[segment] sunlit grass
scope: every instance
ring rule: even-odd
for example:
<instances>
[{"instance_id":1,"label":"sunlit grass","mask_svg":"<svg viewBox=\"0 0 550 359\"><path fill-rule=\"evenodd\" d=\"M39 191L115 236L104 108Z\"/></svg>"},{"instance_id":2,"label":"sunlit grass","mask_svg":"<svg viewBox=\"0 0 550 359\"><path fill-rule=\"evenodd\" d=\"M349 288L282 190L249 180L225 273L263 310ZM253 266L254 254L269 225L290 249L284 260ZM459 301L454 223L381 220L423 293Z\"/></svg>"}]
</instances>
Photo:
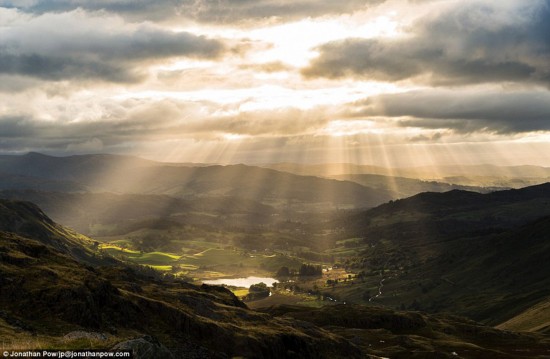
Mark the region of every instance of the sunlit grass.
<instances>
[{"instance_id":1,"label":"sunlit grass","mask_svg":"<svg viewBox=\"0 0 550 359\"><path fill-rule=\"evenodd\" d=\"M232 291L234 295L240 298L244 297L245 296L249 293L249 290L247 289L233 289Z\"/></svg>"},{"instance_id":2,"label":"sunlit grass","mask_svg":"<svg viewBox=\"0 0 550 359\"><path fill-rule=\"evenodd\" d=\"M133 250L119 246L120 245L110 244L100 244L99 247L100 249L113 252L115 253L118 252L128 254L140 254L140 252L135 250Z\"/></svg>"},{"instance_id":3,"label":"sunlit grass","mask_svg":"<svg viewBox=\"0 0 550 359\"><path fill-rule=\"evenodd\" d=\"M146 253L133 256L132 255L130 259L135 262L141 264L153 265L166 266L169 264L176 263L180 256L173 254L161 252L149 252L151 253Z\"/></svg>"},{"instance_id":4,"label":"sunlit grass","mask_svg":"<svg viewBox=\"0 0 550 359\"><path fill-rule=\"evenodd\" d=\"M197 266L226 265L233 264L237 263L242 262L245 258L242 253L236 251L219 249L212 248L204 251L191 256L187 256L179 261L185 264L191 264Z\"/></svg>"},{"instance_id":5,"label":"sunlit grass","mask_svg":"<svg viewBox=\"0 0 550 359\"><path fill-rule=\"evenodd\" d=\"M121 247L114 244L101 244L100 249L105 251L111 255L118 256L122 255L124 259L125 259L138 264L147 265L161 271L167 271L172 270L172 264L175 264L182 256L177 254L162 252L157 252L159 251L144 253L139 251ZM196 266L185 268L191 270L196 268Z\"/></svg>"},{"instance_id":6,"label":"sunlit grass","mask_svg":"<svg viewBox=\"0 0 550 359\"><path fill-rule=\"evenodd\" d=\"M149 266L159 271L171 271L173 267L170 265L151 265Z\"/></svg>"}]
</instances>

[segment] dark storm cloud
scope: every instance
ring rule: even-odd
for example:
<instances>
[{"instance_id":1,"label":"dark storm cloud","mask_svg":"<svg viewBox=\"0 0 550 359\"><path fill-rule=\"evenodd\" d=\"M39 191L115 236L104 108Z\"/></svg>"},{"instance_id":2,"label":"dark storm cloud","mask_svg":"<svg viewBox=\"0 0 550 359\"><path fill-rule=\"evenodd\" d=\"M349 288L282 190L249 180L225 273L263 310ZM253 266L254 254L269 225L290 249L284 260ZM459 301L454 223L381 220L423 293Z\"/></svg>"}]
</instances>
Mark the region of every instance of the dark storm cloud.
<instances>
[{"instance_id":1,"label":"dark storm cloud","mask_svg":"<svg viewBox=\"0 0 550 359\"><path fill-rule=\"evenodd\" d=\"M500 133L513 133L550 130L550 92L542 90L538 91L491 93L448 91L422 91L380 96L361 102L355 103L356 110L350 114L354 116L386 116L396 118L408 118L399 122L403 126L417 127L433 129L451 129L458 132L469 132L484 131Z\"/></svg>"},{"instance_id":2,"label":"dark storm cloud","mask_svg":"<svg viewBox=\"0 0 550 359\"><path fill-rule=\"evenodd\" d=\"M226 45L221 41L185 32L171 32L149 26L129 27L115 19L106 17L88 17L81 10L70 13L54 15L49 14L29 19L21 19L11 26L0 30L1 41L0 46L0 74L28 76L48 80L79 79L99 79L112 82L134 82L140 80L145 74L141 65L173 57L216 58L224 52Z\"/></svg>"},{"instance_id":3,"label":"dark storm cloud","mask_svg":"<svg viewBox=\"0 0 550 359\"><path fill-rule=\"evenodd\" d=\"M13 75L14 74L34 77L46 80L79 79L101 79L113 82L133 82L138 80L139 76L131 71L115 64L92 61L80 58L68 58L60 56L46 56L34 54L27 54L15 55L0 52L0 73Z\"/></svg>"},{"instance_id":4,"label":"dark storm cloud","mask_svg":"<svg viewBox=\"0 0 550 359\"><path fill-rule=\"evenodd\" d=\"M455 7L435 16L422 19L412 28L412 34L408 37L393 39L349 39L327 43L319 48L320 56L312 62L311 66L303 70L304 76L315 77L338 78L348 76L375 80L392 81L415 79L437 85L448 85L493 82L536 82L550 84L550 13L550 0L536 0L532 1L493 2L485 1L458 3Z\"/></svg>"},{"instance_id":5,"label":"dark storm cloud","mask_svg":"<svg viewBox=\"0 0 550 359\"><path fill-rule=\"evenodd\" d=\"M39 133L40 129L35 126L31 125L31 120L23 116L2 116L0 119L0 139L14 138L31 137Z\"/></svg>"},{"instance_id":6,"label":"dark storm cloud","mask_svg":"<svg viewBox=\"0 0 550 359\"><path fill-rule=\"evenodd\" d=\"M333 14L351 13L364 8L365 6L379 4L386 0L351 0L329 1L307 0L158 0L154 1L146 0L138 0L134 1L122 0L95 1L89 0L39 0L22 2L10 0L0 0L0 6L17 8L22 11L38 14L69 11L80 8L90 11L105 11L117 14L135 21L156 21L193 20L208 23L230 23L262 20L268 18L273 18L286 21Z\"/></svg>"},{"instance_id":7,"label":"dark storm cloud","mask_svg":"<svg viewBox=\"0 0 550 359\"><path fill-rule=\"evenodd\" d=\"M118 120L107 119L95 121L86 121L70 123L65 123L58 121L44 121L28 116L0 116L0 151L8 151L21 148L62 150L84 144L91 139L97 139L107 146L111 146L134 141L140 141L158 138L166 131L162 128L168 124L161 116L154 121L147 117L140 120L116 119Z\"/></svg>"}]
</instances>

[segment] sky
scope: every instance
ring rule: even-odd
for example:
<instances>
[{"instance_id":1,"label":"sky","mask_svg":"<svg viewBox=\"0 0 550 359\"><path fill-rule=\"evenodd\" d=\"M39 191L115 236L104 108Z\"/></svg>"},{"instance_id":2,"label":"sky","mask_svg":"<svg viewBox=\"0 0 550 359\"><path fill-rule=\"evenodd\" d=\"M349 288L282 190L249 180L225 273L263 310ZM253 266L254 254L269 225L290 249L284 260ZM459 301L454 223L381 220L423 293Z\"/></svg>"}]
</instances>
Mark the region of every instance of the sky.
<instances>
[{"instance_id":1,"label":"sky","mask_svg":"<svg viewBox=\"0 0 550 359\"><path fill-rule=\"evenodd\" d=\"M345 162L395 167L482 164L516 165L527 164L550 166L550 0L360 0L103 0L0 0L0 154L19 154L34 151L55 155L98 153L129 154L162 161L181 162L244 163L294 162L303 163Z\"/></svg>"}]
</instances>

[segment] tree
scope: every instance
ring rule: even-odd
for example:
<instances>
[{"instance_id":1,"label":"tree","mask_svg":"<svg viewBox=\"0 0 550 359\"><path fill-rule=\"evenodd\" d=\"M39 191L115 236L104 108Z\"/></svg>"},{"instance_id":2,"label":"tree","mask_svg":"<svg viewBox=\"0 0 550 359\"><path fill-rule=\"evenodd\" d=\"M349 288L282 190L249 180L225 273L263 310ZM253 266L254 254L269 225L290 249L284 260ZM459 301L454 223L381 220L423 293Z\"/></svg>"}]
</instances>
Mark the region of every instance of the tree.
<instances>
[{"instance_id":1,"label":"tree","mask_svg":"<svg viewBox=\"0 0 550 359\"><path fill-rule=\"evenodd\" d=\"M289 277L290 275L290 271L288 267L284 266L283 266L281 267L280 267L275 276L278 277Z\"/></svg>"},{"instance_id":2,"label":"tree","mask_svg":"<svg viewBox=\"0 0 550 359\"><path fill-rule=\"evenodd\" d=\"M249 287L249 291L252 292L264 292L269 290L266 284L262 282L259 283L255 284L254 284Z\"/></svg>"},{"instance_id":3,"label":"tree","mask_svg":"<svg viewBox=\"0 0 550 359\"><path fill-rule=\"evenodd\" d=\"M300 267L299 272L299 276L315 276L322 275L322 267L319 265L302 264Z\"/></svg>"},{"instance_id":4,"label":"tree","mask_svg":"<svg viewBox=\"0 0 550 359\"><path fill-rule=\"evenodd\" d=\"M269 289L265 283L261 282L261 283L254 284L249 287L249 294L244 298L247 300L255 300L263 298L268 297L270 293Z\"/></svg>"}]
</instances>

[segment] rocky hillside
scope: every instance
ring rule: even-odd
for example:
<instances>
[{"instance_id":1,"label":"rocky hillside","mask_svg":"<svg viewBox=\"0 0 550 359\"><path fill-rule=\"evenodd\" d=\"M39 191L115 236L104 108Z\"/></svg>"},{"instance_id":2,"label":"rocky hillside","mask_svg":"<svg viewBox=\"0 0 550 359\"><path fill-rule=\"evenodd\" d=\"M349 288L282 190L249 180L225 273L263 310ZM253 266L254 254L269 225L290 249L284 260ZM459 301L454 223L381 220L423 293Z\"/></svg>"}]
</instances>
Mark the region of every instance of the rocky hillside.
<instances>
[{"instance_id":1,"label":"rocky hillside","mask_svg":"<svg viewBox=\"0 0 550 359\"><path fill-rule=\"evenodd\" d=\"M54 224L35 206L29 203L1 201L0 264L0 323L2 339L9 341L21 337L21 333L38 337L47 342L54 341L72 331L92 331L106 333L111 337L110 343L141 335L153 335L174 352L193 347L216 356L237 356L267 358L294 357L312 358L319 357L361 357L361 351L355 346L339 336L302 321L274 318L269 315L251 311L229 291L221 287L196 286L179 281L163 279L155 272L116 264L105 266L89 266L72 254L82 247L71 236L64 237L63 227Z\"/></svg>"},{"instance_id":2,"label":"rocky hillside","mask_svg":"<svg viewBox=\"0 0 550 359\"><path fill-rule=\"evenodd\" d=\"M355 306L330 306L320 309L278 307L262 312L251 311L227 289L220 287L191 285L182 281L160 276L157 272L138 266L132 267L113 260L104 260L87 245L88 241L54 223L32 204L23 202L0 201L0 337L3 349L70 348L131 348L137 351L136 358L147 358L138 354L141 348L155 348L158 357L169 358L305 358L450 357L469 351L483 358L496 353L504 358L515 357L512 347L521 351L522 357L542 357L550 347L547 337L542 334L518 334L492 329L460 318L434 317L414 312L396 312L384 309ZM88 259L98 257L96 264ZM79 251L86 251L86 256L81 256Z\"/></svg>"}]
</instances>

